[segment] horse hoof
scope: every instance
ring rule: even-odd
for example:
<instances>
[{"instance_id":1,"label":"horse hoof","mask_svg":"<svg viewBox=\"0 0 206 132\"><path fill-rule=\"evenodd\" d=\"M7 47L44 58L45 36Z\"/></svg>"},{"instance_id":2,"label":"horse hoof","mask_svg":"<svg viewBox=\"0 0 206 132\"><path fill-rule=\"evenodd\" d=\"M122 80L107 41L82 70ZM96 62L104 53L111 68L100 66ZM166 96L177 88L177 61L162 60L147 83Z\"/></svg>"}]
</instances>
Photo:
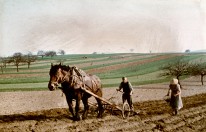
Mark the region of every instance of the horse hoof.
<instances>
[{"instance_id":1,"label":"horse hoof","mask_svg":"<svg viewBox=\"0 0 206 132\"><path fill-rule=\"evenodd\" d=\"M80 119L76 119L75 121L80 121Z\"/></svg>"},{"instance_id":2,"label":"horse hoof","mask_svg":"<svg viewBox=\"0 0 206 132\"><path fill-rule=\"evenodd\" d=\"M78 118L74 118L74 121L80 121L82 119Z\"/></svg>"},{"instance_id":3,"label":"horse hoof","mask_svg":"<svg viewBox=\"0 0 206 132\"><path fill-rule=\"evenodd\" d=\"M82 120L85 120L87 117L88 116L82 116Z\"/></svg>"},{"instance_id":4,"label":"horse hoof","mask_svg":"<svg viewBox=\"0 0 206 132\"><path fill-rule=\"evenodd\" d=\"M82 118L79 116L75 116L74 119L74 121L80 121Z\"/></svg>"},{"instance_id":5,"label":"horse hoof","mask_svg":"<svg viewBox=\"0 0 206 132\"><path fill-rule=\"evenodd\" d=\"M103 118L103 116L102 115L98 115L97 118Z\"/></svg>"}]
</instances>

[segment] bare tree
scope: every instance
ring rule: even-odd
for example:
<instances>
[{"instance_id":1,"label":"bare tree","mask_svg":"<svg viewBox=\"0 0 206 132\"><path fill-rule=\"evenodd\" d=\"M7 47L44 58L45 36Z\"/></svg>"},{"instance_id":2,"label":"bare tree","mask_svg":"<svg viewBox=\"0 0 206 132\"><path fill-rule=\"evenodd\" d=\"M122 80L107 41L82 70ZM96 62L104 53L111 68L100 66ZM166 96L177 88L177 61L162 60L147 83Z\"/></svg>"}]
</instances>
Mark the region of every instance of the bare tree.
<instances>
[{"instance_id":1,"label":"bare tree","mask_svg":"<svg viewBox=\"0 0 206 132\"><path fill-rule=\"evenodd\" d=\"M3 73L3 67L4 67L1 63L0 65L2 75Z\"/></svg>"},{"instance_id":2,"label":"bare tree","mask_svg":"<svg viewBox=\"0 0 206 132\"><path fill-rule=\"evenodd\" d=\"M23 61L27 63L28 67L29 70L31 63L36 61L37 59L38 58L34 55L31 54L33 53L29 53L23 57Z\"/></svg>"},{"instance_id":3,"label":"bare tree","mask_svg":"<svg viewBox=\"0 0 206 132\"><path fill-rule=\"evenodd\" d=\"M188 49L184 51L186 52L184 53L188 53L192 52Z\"/></svg>"},{"instance_id":4,"label":"bare tree","mask_svg":"<svg viewBox=\"0 0 206 132\"><path fill-rule=\"evenodd\" d=\"M188 69L190 66L189 67L189 62L178 60L176 62L172 63L170 63L160 68L165 71L164 72L164 73L161 74L161 76L175 77L177 78L181 88L182 88L182 87L180 83L180 77L184 75L188 75L189 74Z\"/></svg>"},{"instance_id":5,"label":"bare tree","mask_svg":"<svg viewBox=\"0 0 206 132\"><path fill-rule=\"evenodd\" d=\"M130 52L134 52L134 49L130 49Z\"/></svg>"},{"instance_id":6,"label":"bare tree","mask_svg":"<svg viewBox=\"0 0 206 132\"><path fill-rule=\"evenodd\" d=\"M60 55L65 55L65 51L60 49L58 52Z\"/></svg>"},{"instance_id":7,"label":"bare tree","mask_svg":"<svg viewBox=\"0 0 206 132\"><path fill-rule=\"evenodd\" d=\"M3 74L3 69L7 67L7 64L9 64L13 62L14 62L13 57L1 57L0 60L0 65L1 71Z\"/></svg>"},{"instance_id":8,"label":"bare tree","mask_svg":"<svg viewBox=\"0 0 206 132\"><path fill-rule=\"evenodd\" d=\"M3 74L3 69L4 65L3 62L3 58L0 57L0 66L2 74Z\"/></svg>"},{"instance_id":9,"label":"bare tree","mask_svg":"<svg viewBox=\"0 0 206 132\"><path fill-rule=\"evenodd\" d=\"M13 62L17 69L17 72L19 72L19 66L22 61L23 63L23 57L22 53L18 52L16 53L14 53L14 54L11 58Z\"/></svg>"},{"instance_id":10,"label":"bare tree","mask_svg":"<svg viewBox=\"0 0 206 132\"><path fill-rule=\"evenodd\" d=\"M51 56L52 57L57 55L55 51L48 51L44 54L47 56Z\"/></svg>"},{"instance_id":11,"label":"bare tree","mask_svg":"<svg viewBox=\"0 0 206 132\"><path fill-rule=\"evenodd\" d=\"M5 57L3 58L2 59L3 67L6 68L7 66L7 64L9 64L13 62L12 57Z\"/></svg>"},{"instance_id":12,"label":"bare tree","mask_svg":"<svg viewBox=\"0 0 206 132\"><path fill-rule=\"evenodd\" d=\"M42 59L45 55L45 52L43 50L39 50L37 53L37 55L42 57Z\"/></svg>"},{"instance_id":13,"label":"bare tree","mask_svg":"<svg viewBox=\"0 0 206 132\"><path fill-rule=\"evenodd\" d=\"M197 64L192 64L189 68L189 70L188 70L191 75L194 76L201 76L201 84L204 85L204 79L203 81L205 74L206 76L206 63L195 63Z\"/></svg>"}]
</instances>

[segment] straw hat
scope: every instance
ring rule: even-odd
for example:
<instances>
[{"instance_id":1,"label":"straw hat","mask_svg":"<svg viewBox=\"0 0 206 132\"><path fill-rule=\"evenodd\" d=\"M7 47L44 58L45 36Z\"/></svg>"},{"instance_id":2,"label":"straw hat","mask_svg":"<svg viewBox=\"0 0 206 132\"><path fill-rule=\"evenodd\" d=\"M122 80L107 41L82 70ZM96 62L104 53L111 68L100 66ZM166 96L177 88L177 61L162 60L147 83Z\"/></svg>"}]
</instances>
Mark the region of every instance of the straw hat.
<instances>
[{"instance_id":1,"label":"straw hat","mask_svg":"<svg viewBox=\"0 0 206 132\"><path fill-rule=\"evenodd\" d=\"M170 81L170 84L178 84L178 79L174 78Z\"/></svg>"}]
</instances>

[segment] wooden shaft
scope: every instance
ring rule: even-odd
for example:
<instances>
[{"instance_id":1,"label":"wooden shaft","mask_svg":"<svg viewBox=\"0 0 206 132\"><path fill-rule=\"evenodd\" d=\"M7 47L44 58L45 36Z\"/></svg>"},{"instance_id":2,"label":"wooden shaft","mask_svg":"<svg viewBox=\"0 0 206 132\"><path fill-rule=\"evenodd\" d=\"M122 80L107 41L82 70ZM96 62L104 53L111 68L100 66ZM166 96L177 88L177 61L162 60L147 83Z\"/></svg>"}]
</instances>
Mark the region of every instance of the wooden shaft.
<instances>
[{"instance_id":1,"label":"wooden shaft","mask_svg":"<svg viewBox=\"0 0 206 132\"><path fill-rule=\"evenodd\" d=\"M96 98L97 98L103 101L104 102L105 102L110 105L114 106L114 104L103 98L98 96L90 91L82 87L81 89L85 92L95 97ZM116 108L121 111L122 111L122 108L118 107L120 106L115 106L115 108Z\"/></svg>"}]
</instances>

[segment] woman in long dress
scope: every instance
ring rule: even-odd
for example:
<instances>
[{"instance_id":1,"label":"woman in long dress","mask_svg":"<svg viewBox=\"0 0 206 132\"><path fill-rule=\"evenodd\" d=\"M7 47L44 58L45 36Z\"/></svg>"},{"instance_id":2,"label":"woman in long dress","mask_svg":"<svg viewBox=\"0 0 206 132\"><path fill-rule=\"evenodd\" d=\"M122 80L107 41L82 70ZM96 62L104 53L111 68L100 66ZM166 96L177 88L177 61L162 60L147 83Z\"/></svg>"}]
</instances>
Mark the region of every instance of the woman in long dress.
<instances>
[{"instance_id":1,"label":"woman in long dress","mask_svg":"<svg viewBox=\"0 0 206 132\"><path fill-rule=\"evenodd\" d=\"M171 106L173 110L175 115L177 115L179 110L183 107L183 105L181 97L181 89L179 83L178 85L178 80L174 78L173 78L170 83L168 93L167 95L168 97L171 91L170 107Z\"/></svg>"}]
</instances>

